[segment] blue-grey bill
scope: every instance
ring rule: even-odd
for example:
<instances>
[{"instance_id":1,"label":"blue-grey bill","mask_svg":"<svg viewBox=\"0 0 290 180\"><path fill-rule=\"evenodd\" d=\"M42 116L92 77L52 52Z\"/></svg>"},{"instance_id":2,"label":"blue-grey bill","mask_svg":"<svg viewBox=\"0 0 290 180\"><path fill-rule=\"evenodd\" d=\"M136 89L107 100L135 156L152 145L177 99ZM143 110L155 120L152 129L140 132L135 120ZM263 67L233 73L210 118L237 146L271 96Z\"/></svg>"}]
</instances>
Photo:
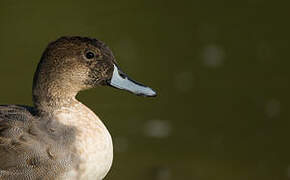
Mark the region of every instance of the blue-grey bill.
<instances>
[{"instance_id":1,"label":"blue-grey bill","mask_svg":"<svg viewBox=\"0 0 290 180\"><path fill-rule=\"evenodd\" d=\"M135 81L131 79L125 74L114 64L114 69L112 77L109 83L112 86L119 89L126 90L138 95L149 96L155 96L157 95L155 91L150 88Z\"/></svg>"}]
</instances>

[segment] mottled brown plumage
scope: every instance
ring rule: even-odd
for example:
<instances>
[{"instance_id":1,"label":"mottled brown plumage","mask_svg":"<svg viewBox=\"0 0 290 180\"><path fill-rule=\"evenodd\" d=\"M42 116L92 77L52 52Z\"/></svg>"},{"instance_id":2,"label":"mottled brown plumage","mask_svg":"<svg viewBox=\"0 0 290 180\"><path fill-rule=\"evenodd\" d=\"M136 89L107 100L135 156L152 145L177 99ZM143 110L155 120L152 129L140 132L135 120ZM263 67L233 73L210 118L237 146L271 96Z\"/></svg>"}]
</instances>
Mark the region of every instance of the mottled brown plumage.
<instances>
[{"instance_id":1,"label":"mottled brown plumage","mask_svg":"<svg viewBox=\"0 0 290 180\"><path fill-rule=\"evenodd\" d=\"M61 174L72 166L77 168L79 160L74 154L75 148L73 144L76 131L74 127L65 126L50 118L48 114L41 117L36 116L33 108L22 106L9 105L5 106L0 106L0 179L56 179Z\"/></svg>"}]
</instances>

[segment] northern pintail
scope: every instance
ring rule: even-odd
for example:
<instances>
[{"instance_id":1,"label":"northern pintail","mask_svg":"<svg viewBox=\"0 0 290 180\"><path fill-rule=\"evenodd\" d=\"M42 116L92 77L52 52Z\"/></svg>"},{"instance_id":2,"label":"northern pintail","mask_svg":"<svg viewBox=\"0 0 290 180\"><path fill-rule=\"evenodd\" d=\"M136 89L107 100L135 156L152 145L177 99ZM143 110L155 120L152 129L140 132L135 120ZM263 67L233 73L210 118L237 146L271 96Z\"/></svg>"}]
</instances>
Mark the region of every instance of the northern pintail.
<instances>
[{"instance_id":1,"label":"northern pintail","mask_svg":"<svg viewBox=\"0 0 290 180\"><path fill-rule=\"evenodd\" d=\"M0 179L23 179L27 180L44 179L89 179L100 180L104 178L108 172L111 166L113 158L113 149L112 140L110 134L105 126L95 113L75 98L79 91L100 86L110 86L129 91L138 95L149 96L156 96L155 91L148 87L134 81L121 71L116 62L111 50L101 41L95 39L73 36L75 37L62 37L48 45L43 54L34 75L33 86L33 107L18 105L4 105L0 106Z\"/></svg>"}]
</instances>

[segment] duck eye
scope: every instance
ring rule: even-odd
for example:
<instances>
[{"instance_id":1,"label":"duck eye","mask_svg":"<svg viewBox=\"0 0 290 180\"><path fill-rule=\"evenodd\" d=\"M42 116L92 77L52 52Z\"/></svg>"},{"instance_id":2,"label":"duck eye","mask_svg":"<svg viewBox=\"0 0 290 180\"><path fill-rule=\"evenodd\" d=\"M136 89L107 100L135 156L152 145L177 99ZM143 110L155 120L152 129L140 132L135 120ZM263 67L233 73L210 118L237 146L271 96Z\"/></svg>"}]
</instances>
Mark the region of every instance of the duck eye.
<instances>
[{"instance_id":1,"label":"duck eye","mask_svg":"<svg viewBox=\"0 0 290 180\"><path fill-rule=\"evenodd\" d=\"M87 52L85 55L87 59L91 59L95 57L95 54L92 52Z\"/></svg>"}]
</instances>

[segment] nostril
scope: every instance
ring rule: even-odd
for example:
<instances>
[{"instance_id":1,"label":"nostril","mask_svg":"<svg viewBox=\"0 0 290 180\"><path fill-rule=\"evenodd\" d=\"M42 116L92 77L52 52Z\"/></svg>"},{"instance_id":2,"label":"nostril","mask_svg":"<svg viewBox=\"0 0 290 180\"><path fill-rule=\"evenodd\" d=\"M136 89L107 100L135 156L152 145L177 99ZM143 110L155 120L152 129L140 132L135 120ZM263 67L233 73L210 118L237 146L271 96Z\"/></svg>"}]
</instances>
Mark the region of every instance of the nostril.
<instances>
[{"instance_id":1,"label":"nostril","mask_svg":"<svg viewBox=\"0 0 290 180\"><path fill-rule=\"evenodd\" d=\"M124 80L126 78L126 74L122 72L119 72L119 74Z\"/></svg>"}]
</instances>

